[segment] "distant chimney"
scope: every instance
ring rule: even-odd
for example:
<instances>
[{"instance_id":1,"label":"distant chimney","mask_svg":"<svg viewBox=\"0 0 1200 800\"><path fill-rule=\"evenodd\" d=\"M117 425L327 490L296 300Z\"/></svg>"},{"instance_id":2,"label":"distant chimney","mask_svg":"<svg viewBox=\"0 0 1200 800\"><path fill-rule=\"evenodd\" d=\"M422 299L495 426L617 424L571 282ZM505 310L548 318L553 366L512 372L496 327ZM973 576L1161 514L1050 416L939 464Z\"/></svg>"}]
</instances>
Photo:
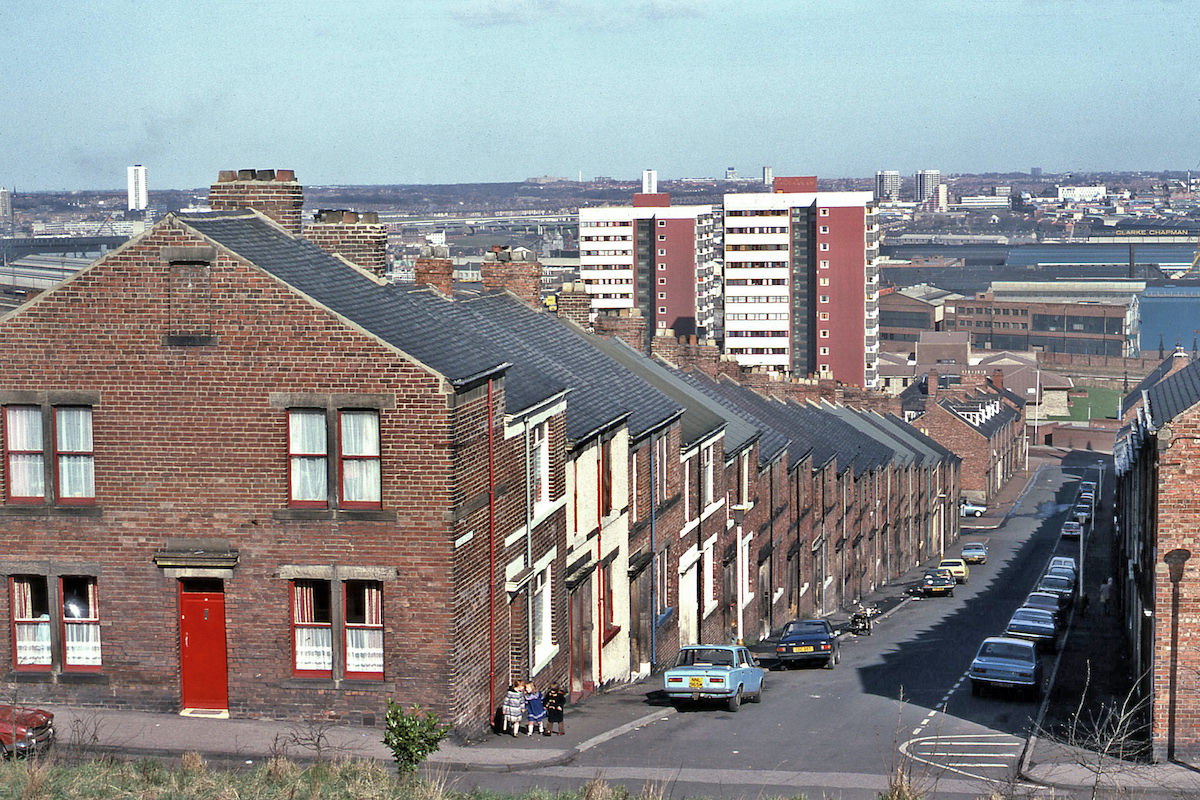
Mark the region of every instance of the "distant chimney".
<instances>
[{"instance_id":1,"label":"distant chimney","mask_svg":"<svg viewBox=\"0 0 1200 800\"><path fill-rule=\"evenodd\" d=\"M559 316L569 320L586 329L590 328L591 306L591 297L583 283L569 283L564 283L558 295L556 308Z\"/></svg>"},{"instance_id":2,"label":"distant chimney","mask_svg":"<svg viewBox=\"0 0 1200 800\"><path fill-rule=\"evenodd\" d=\"M486 255L480 266L481 278L484 292L509 291L536 308L541 305L541 288L542 266L537 260L531 257L531 252L521 247L514 251L510 246L492 246L492 251Z\"/></svg>"},{"instance_id":3,"label":"distant chimney","mask_svg":"<svg viewBox=\"0 0 1200 800\"><path fill-rule=\"evenodd\" d=\"M430 286L448 297L452 297L453 291L453 263L449 256L449 249L444 246L426 246L421 248L421 255L414 261L415 284Z\"/></svg>"},{"instance_id":4,"label":"distant chimney","mask_svg":"<svg viewBox=\"0 0 1200 800\"><path fill-rule=\"evenodd\" d=\"M303 191L292 170L262 170L245 169L237 171L221 170L218 181L210 187L209 206L216 211L250 208L257 210L274 220L291 233L299 236L302 232Z\"/></svg>"},{"instance_id":5,"label":"distant chimney","mask_svg":"<svg viewBox=\"0 0 1200 800\"><path fill-rule=\"evenodd\" d=\"M1004 372L1000 369L994 369L992 377L992 383L998 391L1004 391Z\"/></svg>"},{"instance_id":6,"label":"distant chimney","mask_svg":"<svg viewBox=\"0 0 1200 800\"><path fill-rule=\"evenodd\" d=\"M320 210L314 214L314 221L304 226L304 237L331 254L339 255L363 269L381 277L385 276L387 269L387 248L388 238L386 226L378 222L378 215L374 212L358 212L343 210Z\"/></svg>"}]
</instances>

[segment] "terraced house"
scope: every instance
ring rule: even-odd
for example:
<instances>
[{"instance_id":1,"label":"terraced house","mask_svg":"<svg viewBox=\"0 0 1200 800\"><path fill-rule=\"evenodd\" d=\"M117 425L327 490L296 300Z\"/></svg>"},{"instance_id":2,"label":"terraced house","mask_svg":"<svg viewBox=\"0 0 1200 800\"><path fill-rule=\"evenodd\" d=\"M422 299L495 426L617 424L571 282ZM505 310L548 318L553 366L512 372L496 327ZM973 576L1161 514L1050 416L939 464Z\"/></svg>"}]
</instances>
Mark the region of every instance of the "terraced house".
<instances>
[{"instance_id":1,"label":"terraced house","mask_svg":"<svg viewBox=\"0 0 1200 800\"><path fill-rule=\"evenodd\" d=\"M443 258L426 258L416 272L428 286L392 284L380 277L384 239L370 214L323 213L308 227L301 223L302 190L289 172L224 173L211 191L212 213L171 214L144 234L0 319L1 568L8 584L0 609L12 633L0 661L23 700L178 711L185 714L325 718L377 725L387 697L431 707L468 736L486 728L510 679L568 682L575 697L652 672L689 642L761 638L795 615L829 613L935 554L957 536L958 459L897 419L842 408L770 400L731 380L678 369L539 309L526 272L483 276L496 288L513 279L525 289L453 300Z\"/></svg>"}]
</instances>

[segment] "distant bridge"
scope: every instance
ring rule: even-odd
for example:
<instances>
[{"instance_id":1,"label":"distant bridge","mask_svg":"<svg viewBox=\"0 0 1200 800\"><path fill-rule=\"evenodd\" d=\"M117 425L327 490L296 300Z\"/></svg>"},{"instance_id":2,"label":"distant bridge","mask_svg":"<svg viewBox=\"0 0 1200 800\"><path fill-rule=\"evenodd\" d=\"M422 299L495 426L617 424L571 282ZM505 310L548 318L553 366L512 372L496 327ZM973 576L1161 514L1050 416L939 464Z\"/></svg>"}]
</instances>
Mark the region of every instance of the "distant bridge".
<instances>
[{"instance_id":1,"label":"distant bridge","mask_svg":"<svg viewBox=\"0 0 1200 800\"><path fill-rule=\"evenodd\" d=\"M53 237L24 237L0 239L0 263L6 263L25 256L42 253L69 255L77 254L82 255L115 248L125 243L131 237L123 236L88 236L82 237L57 236Z\"/></svg>"},{"instance_id":2,"label":"distant bridge","mask_svg":"<svg viewBox=\"0 0 1200 800\"><path fill-rule=\"evenodd\" d=\"M381 222L394 225L420 227L542 224L555 225L577 223L578 215L574 212L525 212L507 213L409 216L396 213L383 212L378 215Z\"/></svg>"}]
</instances>

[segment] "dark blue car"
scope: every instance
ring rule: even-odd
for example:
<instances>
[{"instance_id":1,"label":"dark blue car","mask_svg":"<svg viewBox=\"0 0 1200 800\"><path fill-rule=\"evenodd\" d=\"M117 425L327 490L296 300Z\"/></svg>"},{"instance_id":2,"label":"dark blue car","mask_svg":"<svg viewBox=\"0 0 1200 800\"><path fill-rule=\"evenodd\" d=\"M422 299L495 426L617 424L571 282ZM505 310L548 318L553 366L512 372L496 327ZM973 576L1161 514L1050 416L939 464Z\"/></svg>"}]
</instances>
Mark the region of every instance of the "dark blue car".
<instances>
[{"instance_id":1,"label":"dark blue car","mask_svg":"<svg viewBox=\"0 0 1200 800\"><path fill-rule=\"evenodd\" d=\"M782 666L786 667L793 663L803 663L818 662L823 663L826 668L831 669L840 661L840 647L833 628L827 620L799 619L787 624L776 645L776 656Z\"/></svg>"}]
</instances>

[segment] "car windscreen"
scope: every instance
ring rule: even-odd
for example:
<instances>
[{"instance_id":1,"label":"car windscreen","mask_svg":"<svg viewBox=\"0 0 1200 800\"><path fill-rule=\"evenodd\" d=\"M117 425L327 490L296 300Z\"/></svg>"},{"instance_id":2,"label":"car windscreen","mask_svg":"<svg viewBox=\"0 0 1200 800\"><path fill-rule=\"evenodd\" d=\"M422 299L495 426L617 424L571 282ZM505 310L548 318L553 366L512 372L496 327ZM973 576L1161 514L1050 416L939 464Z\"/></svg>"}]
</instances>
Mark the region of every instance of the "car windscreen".
<instances>
[{"instance_id":1,"label":"car windscreen","mask_svg":"<svg viewBox=\"0 0 1200 800\"><path fill-rule=\"evenodd\" d=\"M715 648L697 648L682 650L676 658L675 666L733 666L733 653L727 650Z\"/></svg>"},{"instance_id":2,"label":"car windscreen","mask_svg":"<svg viewBox=\"0 0 1200 800\"><path fill-rule=\"evenodd\" d=\"M1032 648L1013 643L1001 642L987 642L980 648L979 657L986 657L1020 661L1033 661Z\"/></svg>"},{"instance_id":3,"label":"car windscreen","mask_svg":"<svg viewBox=\"0 0 1200 800\"><path fill-rule=\"evenodd\" d=\"M801 621L788 623L783 632L783 636L810 635L818 635L826 633L825 625L821 622L817 621Z\"/></svg>"},{"instance_id":4,"label":"car windscreen","mask_svg":"<svg viewBox=\"0 0 1200 800\"><path fill-rule=\"evenodd\" d=\"M1048 611L1031 609L1018 609L1012 616L1011 621L1035 622L1045 624L1050 624L1052 619Z\"/></svg>"},{"instance_id":5,"label":"car windscreen","mask_svg":"<svg viewBox=\"0 0 1200 800\"><path fill-rule=\"evenodd\" d=\"M1069 581L1063 578L1050 576L1042 578L1038 588L1065 591L1069 591L1071 587Z\"/></svg>"}]
</instances>

